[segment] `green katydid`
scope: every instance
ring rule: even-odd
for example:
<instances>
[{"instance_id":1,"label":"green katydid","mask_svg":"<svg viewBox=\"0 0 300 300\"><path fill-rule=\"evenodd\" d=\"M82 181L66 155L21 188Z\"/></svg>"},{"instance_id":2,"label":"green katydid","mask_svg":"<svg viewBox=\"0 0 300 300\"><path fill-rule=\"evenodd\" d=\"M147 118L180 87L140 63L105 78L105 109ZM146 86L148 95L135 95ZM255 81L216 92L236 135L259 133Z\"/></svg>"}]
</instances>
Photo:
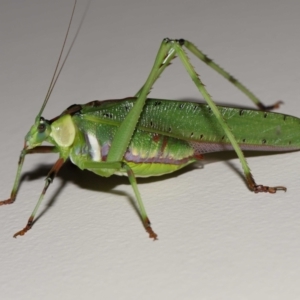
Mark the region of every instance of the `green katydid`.
<instances>
[{"instance_id":1,"label":"green katydid","mask_svg":"<svg viewBox=\"0 0 300 300\"><path fill-rule=\"evenodd\" d=\"M261 192L275 193L279 190L287 191L285 187L281 186L272 187L256 184L242 150L290 151L300 149L300 141L293 128L300 123L298 118L268 111L279 106L280 101L271 106L265 106L243 85L199 50L190 42L183 39L175 40L166 38L162 42L157 54L153 67L145 83L135 96L118 100L94 101L81 105L72 105L58 116L50 120L43 119L42 114L61 70L56 67L48 92L34 123L25 138L24 148L21 152L16 176L10 198L0 202L1 205L14 203L18 191L23 163L26 155L36 153L58 153L59 157L47 176L43 190L35 207L25 227L13 236L24 235L32 226L38 209L51 182L67 159L81 169L87 169L101 176L108 177L114 174L123 174L128 176L137 200L143 224L150 237L156 240L157 236L152 228L139 192L136 177L143 176L156 176L173 172L203 158L203 154L217 151L234 150L240 159L249 189L256 193ZM146 98L155 82L176 55L179 58L202 95L207 104ZM187 57L184 48L193 54L228 80L250 98L250 100L261 110L254 110L216 106ZM48 142L53 146L45 146L42 142Z\"/></svg>"}]
</instances>

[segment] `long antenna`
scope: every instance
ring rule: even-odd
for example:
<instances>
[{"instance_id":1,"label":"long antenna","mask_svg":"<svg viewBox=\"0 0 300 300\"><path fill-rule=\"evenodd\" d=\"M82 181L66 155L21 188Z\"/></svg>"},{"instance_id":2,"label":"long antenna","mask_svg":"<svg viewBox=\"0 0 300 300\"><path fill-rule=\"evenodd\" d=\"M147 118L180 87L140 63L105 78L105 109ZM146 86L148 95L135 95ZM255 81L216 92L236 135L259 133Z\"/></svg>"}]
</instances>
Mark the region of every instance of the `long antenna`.
<instances>
[{"instance_id":1,"label":"long antenna","mask_svg":"<svg viewBox=\"0 0 300 300\"><path fill-rule=\"evenodd\" d=\"M69 33L73 18L77 2L77 0L75 0L74 3L71 16L70 19L67 30L61 50L59 56L50 84L48 90L41 108L36 118L36 121L39 121L40 118L53 90L58 78L61 73L62 70L69 55L78 35L81 28L90 4L91 0L89 0L88 4L87 4L79 25L71 44L67 52L65 57L61 63L62 56L65 48L66 43Z\"/></svg>"}]
</instances>

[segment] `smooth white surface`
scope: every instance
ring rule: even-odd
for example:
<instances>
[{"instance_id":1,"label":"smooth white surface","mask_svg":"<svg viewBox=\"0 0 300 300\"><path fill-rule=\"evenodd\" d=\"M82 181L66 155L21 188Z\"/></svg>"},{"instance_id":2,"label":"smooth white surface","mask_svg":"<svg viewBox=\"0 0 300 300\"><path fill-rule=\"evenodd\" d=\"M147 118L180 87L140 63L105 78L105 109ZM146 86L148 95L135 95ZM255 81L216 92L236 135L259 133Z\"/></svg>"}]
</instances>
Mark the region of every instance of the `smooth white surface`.
<instances>
[{"instance_id":1,"label":"smooth white surface","mask_svg":"<svg viewBox=\"0 0 300 300\"><path fill-rule=\"evenodd\" d=\"M209 157L203 169L191 168L167 177L141 180L139 186L154 229L159 235L158 242L152 242L147 236L132 203L133 193L126 178L115 177L104 179L76 169L69 165L65 167L49 190L39 215L47 209L27 235L13 240L12 235L23 227L35 204L43 185L43 179L56 159L56 155L36 155L27 157L24 168L24 178L15 204L0 208L0 287L1 299L207 299L265 299L299 299L300 246L299 153L253 156L248 159L257 182L272 185L286 185L289 191L272 195L256 195L248 191L241 176L241 168L235 156L220 154ZM165 0L140 1L93 0L77 41L45 112L45 117L52 118L73 103L83 103L96 99L120 98L133 95L140 87L148 75L161 40L165 37L189 39L222 66L243 82L268 105L281 98L285 103L279 111L299 116L300 44L300 2L296 0L218 0L171 1ZM23 144L23 139L39 110L50 80L67 25L73 1L1 0L0 13L1 156L1 198L7 198L12 186L19 153ZM156 85L151 96L174 99L202 99L181 65L177 60ZM250 102L230 85L200 62L193 62L214 99L218 102L252 106ZM75 28L84 9L85 1L79 1L74 22Z\"/></svg>"}]
</instances>

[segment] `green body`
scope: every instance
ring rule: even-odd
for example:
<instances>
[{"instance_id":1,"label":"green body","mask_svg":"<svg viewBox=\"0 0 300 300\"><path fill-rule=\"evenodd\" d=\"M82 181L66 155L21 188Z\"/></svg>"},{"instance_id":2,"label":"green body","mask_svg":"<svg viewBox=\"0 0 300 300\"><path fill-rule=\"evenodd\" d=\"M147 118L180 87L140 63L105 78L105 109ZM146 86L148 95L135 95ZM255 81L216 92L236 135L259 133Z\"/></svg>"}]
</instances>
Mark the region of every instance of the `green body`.
<instances>
[{"instance_id":1,"label":"green body","mask_svg":"<svg viewBox=\"0 0 300 300\"><path fill-rule=\"evenodd\" d=\"M190 102L176 101L157 99L148 99L131 140L123 158L124 162L128 163L134 172L135 176L154 176L172 172L199 159L206 153L233 149L224 132L208 105ZM135 102L136 98L126 98L126 99L92 102L93 105L81 105L82 109L71 117L76 129L76 138L70 148L70 157L73 163L79 166L82 161L105 161L116 132ZM240 146L244 150L285 151L300 149L300 130L293 129L300 127L300 119L282 114L237 108L219 106L219 111L227 122ZM106 176L102 169L98 170L89 169L102 176ZM117 174L123 173L119 170Z\"/></svg>"}]
</instances>

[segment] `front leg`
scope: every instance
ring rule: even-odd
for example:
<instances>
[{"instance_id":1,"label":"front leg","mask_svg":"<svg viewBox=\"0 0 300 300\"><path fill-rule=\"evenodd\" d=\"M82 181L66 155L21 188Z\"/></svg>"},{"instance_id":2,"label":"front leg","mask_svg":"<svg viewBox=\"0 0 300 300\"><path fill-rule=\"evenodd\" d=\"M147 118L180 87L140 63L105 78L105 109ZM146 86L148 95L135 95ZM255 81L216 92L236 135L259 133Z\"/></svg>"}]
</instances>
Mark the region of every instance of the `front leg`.
<instances>
[{"instance_id":1,"label":"front leg","mask_svg":"<svg viewBox=\"0 0 300 300\"><path fill-rule=\"evenodd\" d=\"M27 222L26 226L21 230L16 233L15 233L13 237L22 236L29 230L30 230L34 223L34 219L40 205L49 186L50 185L65 161L63 158L59 158L52 168L51 169L47 176L45 180L45 184L43 190L35 207L32 213Z\"/></svg>"},{"instance_id":2,"label":"front leg","mask_svg":"<svg viewBox=\"0 0 300 300\"><path fill-rule=\"evenodd\" d=\"M24 148L21 152L18 163L18 167L17 172L11 194L9 199L0 201L0 206L2 205L11 204L15 201L19 186L20 182L20 179L22 168L24 162L25 156L28 154L41 153L52 153L57 152L57 149L53 146L39 146L37 147L32 149L28 149Z\"/></svg>"}]
</instances>

